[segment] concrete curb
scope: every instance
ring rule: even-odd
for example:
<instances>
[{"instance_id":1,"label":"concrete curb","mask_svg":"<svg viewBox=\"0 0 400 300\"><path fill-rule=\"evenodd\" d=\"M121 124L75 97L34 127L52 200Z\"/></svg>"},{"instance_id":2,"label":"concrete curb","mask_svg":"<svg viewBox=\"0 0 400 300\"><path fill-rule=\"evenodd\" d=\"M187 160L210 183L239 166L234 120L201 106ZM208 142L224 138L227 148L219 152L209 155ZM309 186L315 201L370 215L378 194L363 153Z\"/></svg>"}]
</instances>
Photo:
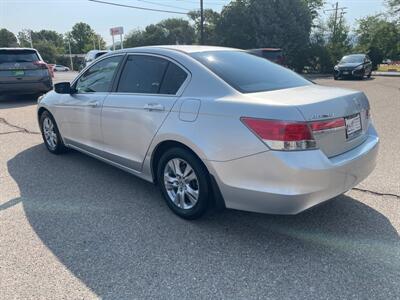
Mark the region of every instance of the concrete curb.
<instances>
[{"instance_id":1,"label":"concrete curb","mask_svg":"<svg viewBox=\"0 0 400 300\"><path fill-rule=\"evenodd\" d=\"M400 72L373 72L372 75L375 76L381 76L396 77L400 77Z\"/></svg>"}]
</instances>

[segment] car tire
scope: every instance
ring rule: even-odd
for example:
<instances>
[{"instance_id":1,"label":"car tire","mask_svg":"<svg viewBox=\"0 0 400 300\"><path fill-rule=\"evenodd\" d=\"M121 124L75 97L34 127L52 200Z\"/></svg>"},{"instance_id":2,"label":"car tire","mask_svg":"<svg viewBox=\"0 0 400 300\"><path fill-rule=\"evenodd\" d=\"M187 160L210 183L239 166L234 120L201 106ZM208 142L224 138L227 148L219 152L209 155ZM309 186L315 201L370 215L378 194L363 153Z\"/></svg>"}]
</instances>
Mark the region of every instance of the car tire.
<instances>
[{"instance_id":1,"label":"car tire","mask_svg":"<svg viewBox=\"0 0 400 300\"><path fill-rule=\"evenodd\" d=\"M158 162L157 175L158 184L162 194L169 208L178 216L185 219L191 220L200 218L208 209L210 202L210 194L209 175L207 170L203 163L191 152L182 148L171 148L162 154Z\"/></svg>"},{"instance_id":2,"label":"car tire","mask_svg":"<svg viewBox=\"0 0 400 300\"><path fill-rule=\"evenodd\" d=\"M49 152L55 154L59 154L64 153L67 149L65 146L63 141L56 123L52 115L48 111L44 111L40 117L40 128L42 135L43 140L45 145Z\"/></svg>"}]
</instances>

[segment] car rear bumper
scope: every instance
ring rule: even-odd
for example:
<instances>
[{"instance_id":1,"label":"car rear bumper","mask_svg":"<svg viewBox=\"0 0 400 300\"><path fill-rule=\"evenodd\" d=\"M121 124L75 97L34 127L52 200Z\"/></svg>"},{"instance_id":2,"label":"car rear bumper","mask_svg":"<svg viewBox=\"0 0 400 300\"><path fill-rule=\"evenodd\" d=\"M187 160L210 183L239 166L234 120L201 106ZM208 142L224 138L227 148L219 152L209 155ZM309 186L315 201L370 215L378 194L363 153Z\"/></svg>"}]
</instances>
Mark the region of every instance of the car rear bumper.
<instances>
[{"instance_id":1,"label":"car rear bumper","mask_svg":"<svg viewBox=\"0 0 400 300\"><path fill-rule=\"evenodd\" d=\"M50 80L43 80L45 81L31 82L20 82L4 83L0 83L0 95L15 95L30 94L45 93L49 91L53 88L52 81Z\"/></svg>"},{"instance_id":2,"label":"car rear bumper","mask_svg":"<svg viewBox=\"0 0 400 300\"><path fill-rule=\"evenodd\" d=\"M328 159L325 154L320 150L289 152L269 151L226 162L207 161L211 171L215 178L219 187L227 208L264 213L281 214L296 214L318 204L343 193L355 186L369 175L373 170L376 164L379 140L376 132L371 123L366 141L357 147L347 152Z\"/></svg>"}]
</instances>

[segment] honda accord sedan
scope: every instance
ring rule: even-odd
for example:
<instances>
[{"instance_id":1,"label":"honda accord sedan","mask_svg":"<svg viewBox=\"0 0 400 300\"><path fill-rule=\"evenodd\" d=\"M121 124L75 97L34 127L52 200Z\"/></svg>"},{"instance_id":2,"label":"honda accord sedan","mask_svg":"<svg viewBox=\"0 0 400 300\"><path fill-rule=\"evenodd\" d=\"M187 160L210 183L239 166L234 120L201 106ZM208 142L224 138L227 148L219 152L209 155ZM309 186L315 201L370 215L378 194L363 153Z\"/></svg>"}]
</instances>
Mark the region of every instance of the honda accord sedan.
<instances>
[{"instance_id":1,"label":"honda accord sedan","mask_svg":"<svg viewBox=\"0 0 400 300\"><path fill-rule=\"evenodd\" d=\"M45 95L38 103L38 119L45 145L51 153L58 154L70 148L83 152L158 185L169 208L180 217L191 219L198 218L211 208L219 207L274 214L296 214L345 192L367 177L375 167L379 140L371 120L369 102L362 92L338 88L320 86L279 65L237 49L202 46L155 46L120 50L103 55L81 72L72 83L64 82L55 85L55 90Z\"/></svg>"}]
</instances>

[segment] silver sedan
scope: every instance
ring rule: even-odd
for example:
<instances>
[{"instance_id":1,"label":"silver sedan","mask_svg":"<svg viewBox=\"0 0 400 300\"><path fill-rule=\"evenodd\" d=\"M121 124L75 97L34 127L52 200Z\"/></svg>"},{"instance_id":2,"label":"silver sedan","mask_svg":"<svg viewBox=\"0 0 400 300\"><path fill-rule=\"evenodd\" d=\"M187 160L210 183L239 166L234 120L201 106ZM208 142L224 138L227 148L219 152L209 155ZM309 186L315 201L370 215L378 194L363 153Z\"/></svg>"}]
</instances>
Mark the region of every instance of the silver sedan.
<instances>
[{"instance_id":1,"label":"silver sedan","mask_svg":"<svg viewBox=\"0 0 400 300\"><path fill-rule=\"evenodd\" d=\"M38 118L45 145L50 152L58 154L70 148L83 152L158 185L167 204L174 213L186 219L198 218L213 206L275 214L295 214L347 191L367 177L375 167L379 140L371 120L369 103L363 92L317 85L287 69L261 58L236 49L200 46L156 46L129 49L108 53L83 70L71 84L67 82L55 84L55 90L45 95L38 103Z\"/></svg>"}]
</instances>

